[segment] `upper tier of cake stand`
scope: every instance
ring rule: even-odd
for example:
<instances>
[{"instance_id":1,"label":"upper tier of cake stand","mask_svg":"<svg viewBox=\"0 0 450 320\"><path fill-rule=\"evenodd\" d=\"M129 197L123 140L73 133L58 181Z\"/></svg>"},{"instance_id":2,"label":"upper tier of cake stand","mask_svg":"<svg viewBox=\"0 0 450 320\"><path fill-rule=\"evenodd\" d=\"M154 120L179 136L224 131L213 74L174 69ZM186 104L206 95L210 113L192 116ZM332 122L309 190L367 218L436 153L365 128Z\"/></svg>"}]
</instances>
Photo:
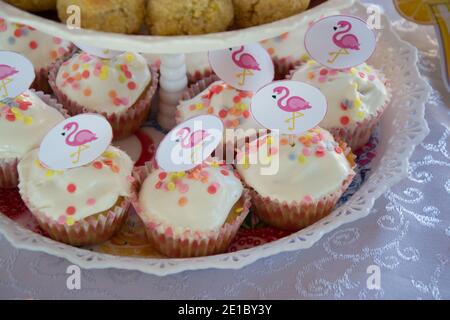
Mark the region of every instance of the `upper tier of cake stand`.
<instances>
[{"instance_id":1,"label":"upper tier of cake stand","mask_svg":"<svg viewBox=\"0 0 450 320\"><path fill-rule=\"evenodd\" d=\"M125 48L129 51L148 53L172 54L198 52L213 50L217 50L271 38L296 29L307 21L312 12L331 8L341 10L354 5L354 0L330 0L320 5L297 15L273 23L255 27L225 32L194 36L159 36L115 34L83 29L71 30L64 24L57 22L26 12L0 1L0 14L12 22L29 25L40 31L77 43L121 51Z\"/></svg>"}]
</instances>

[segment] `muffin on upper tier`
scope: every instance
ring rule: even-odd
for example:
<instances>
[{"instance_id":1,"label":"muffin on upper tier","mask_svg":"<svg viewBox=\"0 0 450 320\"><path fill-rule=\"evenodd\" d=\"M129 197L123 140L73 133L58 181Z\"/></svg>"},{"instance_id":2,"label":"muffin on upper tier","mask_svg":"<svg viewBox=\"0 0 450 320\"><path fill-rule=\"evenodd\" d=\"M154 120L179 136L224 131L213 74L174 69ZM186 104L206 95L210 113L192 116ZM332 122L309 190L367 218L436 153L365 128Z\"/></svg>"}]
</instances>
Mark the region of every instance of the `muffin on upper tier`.
<instances>
[{"instance_id":1,"label":"muffin on upper tier","mask_svg":"<svg viewBox=\"0 0 450 320\"><path fill-rule=\"evenodd\" d=\"M53 10L56 8L56 4L57 0L5 0L6 2L11 4L19 8L27 11L36 12L44 11L49 10Z\"/></svg>"},{"instance_id":2,"label":"muffin on upper tier","mask_svg":"<svg viewBox=\"0 0 450 320\"><path fill-rule=\"evenodd\" d=\"M289 17L304 11L308 8L310 0L233 0L235 13L235 25L239 28L244 28L268 23Z\"/></svg>"},{"instance_id":3,"label":"muffin on upper tier","mask_svg":"<svg viewBox=\"0 0 450 320\"><path fill-rule=\"evenodd\" d=\"M61 21L65 22L69 16L67 12L67 8L72 5L76 5L80 7L81 11L81 27L84 28L108 32L130 34L137 33L143 23L145 12L145 0L58 0L57 4L58 14Z\"/></svg>"},{"instance_id":4,"label":"muffin on upper tier","mask_svg":"<svg viewBox=\"0 0 450 320\"><path fill-rule=\"evenodd\" d=\"M157 35L190 35L211 33L225 31L233 23L234 12L232 0L194 0L190 1L168 0L148 0L147 9L147 24L152 34Z\"/></svg>"}]
</instances>

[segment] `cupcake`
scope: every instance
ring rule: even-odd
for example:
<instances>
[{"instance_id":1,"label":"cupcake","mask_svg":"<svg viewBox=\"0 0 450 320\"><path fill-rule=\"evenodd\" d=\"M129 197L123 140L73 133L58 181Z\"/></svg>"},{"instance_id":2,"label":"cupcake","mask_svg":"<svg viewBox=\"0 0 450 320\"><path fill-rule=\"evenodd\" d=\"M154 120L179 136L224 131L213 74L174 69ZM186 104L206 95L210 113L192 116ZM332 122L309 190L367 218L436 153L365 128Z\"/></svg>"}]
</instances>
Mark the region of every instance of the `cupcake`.
<instances>
[{"instance_id":1,"label":"cupcake","mask_svg":"<svg viewBox=\"0 0 450 320\"><path fill-rule=\"evenodd\" d=\"M190 1L168 0L147 0L147 14L146 21L151 34L156 35L168 36L173 35L194 35L212 33L226 31L231 25L233 21L234 13L232 0L202 0Z\"/></svg>"},{"instance_id":2,"label":"cupcake","mask_svg":"<svg viewBox=\"0 0 450 320\"><path fill-rule=\"evenodd\" d=\"M296 69L291 75L291 79L306 82L318 88L326 96L328 104L328 111L320 126L331 132L337 140L344 140L354 151L367 143L383 112L387 106L390 98L390 94L382 75L372 67L365 63L353 68L342 70L335 70L326 68L311 60Z\"/></svg>"},{"instance_id":3,"label":"cupcake","mask_svg":"<svg viewBox=\"0 0 450 320\"><path fill-rule=\"evenodd\" d=\"M283 19L302 12L308 8L310 0L261 0L257 1L233 0L235 15L235 25L239 28L245 28L264 24Z\"/></svg>"},{"instance_id":4,"label":"cupcake","mask_svg":"<svg viewBox=\"0 0 450 320\"><path fill-rule=\"evenodd\" d=\"M234 149L234 141L235 137L238 144L242 142L246 138L252 139L256 137L259 130L265 130L264 127L257 123L250 111L250 105L253 94L250 92L238 90L222 81L215 76L213 76L203 80L192 86L185 93L184 98L177 107L176 120L178 124L196 116L209 114L217 116L222 120L225 129L233 129L234 136L227 137L225 130L223 142Z\"/></svg>"},{"instance_id":5,"label":"cupcake","mask_svg":"<svg viewBox=\"0 0 450 320\"><path fill-rule=\"evenodd\" d=\"M84 166L60 171L49 170L39 162L39 149L35 149L26 154L18 165L19 181L19 189L21 196L27 206L42 228L52 239L72 245L77 246L96 244L106 241L120 228L125 220L130 203L132 162L128 155L117 148L109 147L106 152L95 161Z\"/></svg>"},{"instance_id":6,"label":"cupcake","mask_svg":"<svg viewBox=\"0 0 450 320\"><path fill-rule=\"evenodd\" d=\"M60 59L68 57L71 53L73 47L71 43L62 39L45 34L36 30L31 27L15 23L10 23L6 20L0 17L0 48L3 50L13 51L22 54L30 60L35 68L36 78L32 85L32 88L47 93L51 93L51 89L48 83L48 75L51 65Z\"/></svg>"},{"instance_id":7,"label":"cupcake","mask_svg":"<svg viewBox=\"0 0 450 320\"><path fill-rule=\"evenodd\" d=\"M317 127L305 133L297 136L274 135L261 137L247 146L247 151L241 150L237 155L237 169L246 184L251 190L252 201L256 213L263 221L272 226L285 230L296 231L308 226L329 214L333 209L344 191L348 188L355 174L353 170L355 166L354 157L346 146L336 142L330 133L323 129Z\"/></svg>"},{"instance_id":8,"label":"cupcake","mask_svg":"<svg viewBox=\"0 0 450 320\"><path fill-rule=\"evenodd\" d=\"M57 5L58 15L61 21L65 24L70 15L67 10L70 6L77 5L81 10L81 27L83 28L114 33L133 34L138 33L143 23L145 14L145 0L130 0L126 1L120 0L103 0L99 1L85 0L58 0Z\"/></svg>"},{"instance_id":9,"label":"cupcake","mask_svg":"<svg viewBox=\"0 0 450 320\"><path fill-rule=\"evenodd\" d=\"M130 53L125 53L108 60L85 53L78 53L63 63L56 64L52 69L49 76L51 85L60 103L73 115L84 113L98 113L108 119L113 129L114 139L121 139L131 135L138 129L147 118L150 111L151 100L156 90L158 81L157 72L149 68L144 57L138 54Z\"/></svg>"},{"instance_id":10,"label":"cupcake","mask_svg":"<svg viewBox=\"0 0 450 320\"><path fill-rule=\"evenodd\" d=\"M148 239L161 253L170 257L190 257L211 255L225 252L249 211L250 199L240 180L235 174L232 169L226 166L221 166L214 163L204 164L186 172L167 173L157 168L152 168L150 164L141 168L137 178L141 185L141 190L133 201L136 210L145 225Z\"/></svg>"},{"instance_id":11,"label":"cupcake","mask_svg":"<svg viewBox=\"0 0 450 320\"><path fill-rule=\"evenodd\" d=\"M11 188L16 187L18 183L17 166L18 161L28 152L33 149L38 147L49 130L65 119L65 112L62 108L56 101L41 93L36 93L32 91L26 91L26 92L7 102L0 102L0 188Z\"/></svg>"},{"instance_id":12,"label":"cupcake","mask_svg":"<svg viewBox=\"0 0 450 320\"><path fill-rule=\"evenodd\" d=\"M32 12L38 12L50 10L54 10L56 8L56 4L57 0L5 0L6 2L11 4L21 9Z\"/></svg>"},{"instance_id":13,"label":"cupcake","mask_svg":"<svg viewBox=\"0 0 450 320\"><path fill-rule=\"evenodd\" d=\"M270 54L275 66L276 72L276 77L279 79L283 79L290 73L288 72L309 59L307 52L304 45L304 41L305 35L310 25L311 25L316 21L324 17L339 14L339 12L333 9L324 12L323 10L317 12L313 11L309 12L308 19L299 27L294 31L286 33L274 38L262 41L261 44Z\"/></svg>"},{"instance_id":14,"label":"cupcake","mask_svg":"<svg viewBox=\"0 0 450 320\"><path fill-rule=\"evenodd\" d=\"M211 76L213 72L209 62L208 52L202 52L200 53L190 53L186 54L186 60L185 60L187 72L187 76L189 84L192 84L196 82ZM142 54L147 60L150 65L158 69L160 68L161 62L161 55L155 54Z\"/></svg>"}]
</instances>

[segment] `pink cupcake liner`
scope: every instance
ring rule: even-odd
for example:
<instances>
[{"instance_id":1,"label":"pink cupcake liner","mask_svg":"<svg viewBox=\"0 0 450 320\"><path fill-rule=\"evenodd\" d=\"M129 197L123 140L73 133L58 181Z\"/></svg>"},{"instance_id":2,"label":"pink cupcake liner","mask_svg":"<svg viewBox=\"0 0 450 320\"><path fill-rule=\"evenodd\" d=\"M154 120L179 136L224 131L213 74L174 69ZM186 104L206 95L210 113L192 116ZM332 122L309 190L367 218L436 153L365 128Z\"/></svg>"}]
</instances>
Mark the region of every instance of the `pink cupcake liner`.
<instances>
[{"instance_id":1,"label":"pink cupcake liner","mask_svg":"<svg viewBox=\"0 0 450 320\"><path fill-rule=\"evenodd\" d=\"M4 159L0 159L0 188L16 188L19 182L17 166L20 159L16 158L8 158ZM30 91L34 93L45 103L49 106L54 108L58 110L62 114L64 118L68 118L69 116L66 110L54 99L49 95L42 92L37 92L31 88Z\"/></svg>"},{"instance_id":2,"label":"pink cupcake liner","mask_svg":"<svg viewBox=\"0 0 450 320\"><path fill-rule=\"evenodd\" d=\"M387 108L389 106L392 95L391 87L385 76L379 71L377 71L378 76L385 85L387 90L387 95L385 104L378 109L377 113L368 117L362 121L343 127L338 127L324 128L332 134L337 141L345 141L350 148L355 151L362 147L369 142L371 136L374 130L377 126L384 112ZM291 71L286 78L291 79L301 64Z\"/></svg>"},{"instance_id":3,"label":"pink cupcake liner","mask_svg":"<svg viewBox=\"0 0 450 320\"><path fill-rule=\"evenodd\" d=\"M340 188L333 193L311 202L303 200L289 203L285 201L281 202L279 200L269 197L264 197L258 194L255 190L251 188L252 203L254 207L254 211L259 218L266 223L274 227L284 230L293 231L297 231L306 227L314 223L328 215L335 207L340 198L350 185L355 175L351 173L342 183ZM352 168L356 168L355 157L348 146L344 143L339 143L344 152Z\"/></svg>"},{"instance_id":4,"label":"pink cupcake liner","mask_svg":"<svg viewBox=\"0 0 450 320\"><path fill-rule=\"evenodd\" d=\"M189 84L193 84L206 78L212 77L213 73L212 69L206 69L202 71L198 70L194 73L189 73L187 74L188 82Z\"/></svg>"},{"instance_id":5,"label":"pink cupcake liner","mask_svg":"<svg viewBox=\"0 0 450 320\"><path fill-rule=\"evenodd\" d=\"M143 209L140 208L138 200L138 191L135 192L132 200L132 204L145 225L146 234L148 239L158 251L169 257L176 258L180 258L206 256L218 254L225 252L231 243L249 212L251 205L251 198L249 190L245 189L240 200L243 204L243 209L239 216L230 223L226 223L218 230L212 230L208 232L193 231L188 228L181 232L174 233L172 226L156 220L150 220L143 215ZM140 185L151 171L151 166L148 162L146 165L135 170L134 175Z\"/></svg>"},{"instance_id":6,"label":"pink cupcake liner","mask_svg":"<svg viewBox=\"0 0 450 320\"><path fill-rule=\"evenodd\" d=\"M96 113L105 117L111 125L113 129L114 140L119 140L128 137L137 131L147 119L150 112L152 99L156 92L158 85L158 73L154 67L149 67L152 79L150 84L139 98L135 104L129 108L126 112L109 114L109 115L105 112L98 112L92 111L87 108L80 105L76 102L69 99L56 85L56 80L58 71L64 61L60 61L54 64L49 74L49 82L58 100L69 112L73 116L85 113Z\"/></svg>"},{"instance_id":7,"label":"pink cupcake liner","mask_svg":"<svg viewBox=\"0 0 450 320\"><path fill-rule=\"evenodd\" d=\"M41 211L33 206L27 197L22 192L19 183L19 191L24 202L32 214L37 220L41 228L54 240L74 246L83 246L103 243L112 237L122 226L126 219L131 204L130 199L126 198L121 199L115 206L107 211L93 215L78 221L73 226L64 225L50 218Z\"/></svg>"}]
</instances>

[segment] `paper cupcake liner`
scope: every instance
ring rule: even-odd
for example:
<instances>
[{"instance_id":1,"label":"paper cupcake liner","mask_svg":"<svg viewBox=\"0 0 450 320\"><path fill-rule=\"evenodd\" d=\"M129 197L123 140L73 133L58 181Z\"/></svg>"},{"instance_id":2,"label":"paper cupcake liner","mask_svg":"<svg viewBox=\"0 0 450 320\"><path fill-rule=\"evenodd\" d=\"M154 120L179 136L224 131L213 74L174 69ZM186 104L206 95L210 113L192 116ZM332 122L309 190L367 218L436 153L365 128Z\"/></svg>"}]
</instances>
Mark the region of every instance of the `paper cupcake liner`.
<instances>
[{"instance_id":1,"label":"paper cupcake liner","mask_svg":"<svg viewBox=\"0 0 450 320\"><path fill-rule=\"evenodd\" d=\"M18 180L17 166L20 159L16 158L9 158L5 159L0 159L0 188L13 188L17 187L19 181ZM54 99L51 96L40 91L35 91L34 89L30 89L30 91L36 94L43 102L52 107L56 109L62 114L64 118L68 118L69 116L66 110Z\"/></svg>"},{"instance_id":2,"label":"paper cupcake liner","mask_svg":"<svg viewBox=\"0 0 450 320\"><path fill-rule=\"evenodd\" d=\"M132 200L132 204L145 225L146 234L148 239L157 250L167 256L174 258L180 258L206 256L218 254L225 252L231 243L249 212L251 205L251 197L248 190L244 189L243 195L239 201L243 203L243 211L231 223L227 222L218 230L212 230L208 232L191 231L189 228L179 232L174 232L173 228L169 225L156 220L149 220L142 214L143 210L140 208L138 200L138 192L136 191ZM135 170L135 175L138 185L142 183L151 171L151 166L149 163L145 166Z\"/></svg>"},{"instance_id":3,"label":"paper cupcake liner","mask_svg":"<svg viewBox=\"0 0 450 320\"><path fill-rule=\"evenodd\" d=\"M73 226L63 225L45 215L44 213L30 204L29 199L21 192L19 184L19 191L24 202L32 214L37 220L41 228L54 240L74 246L83 246L103 243L112 237L122 226L126 219L131 202L128 198L123 198L118 201L115 206L107 211L93 215L78 221Z\"/></svg>"},{"instance_id":4,"label":"paper cupcake liner","mask_svg":"<svg viewBox=\"0 0 450 320\"><path fill-rule=\"evenodd\" d=\"M272 57L272 60L274 64L275 68L275 79L281 80L285 79L289 75L292 70L294 70L300 66L303 62L301 59L285 58L281 58L274 56L276 57Z\"/></svg>"},{"instance_id":5,"label":"paper cupcake liner","mask_svg":"<svg viewBox=\"0 0 450 320\"><path fill-rule=\"evenodd\" d=\"M206 69L202 71L198 70L193 73L187 73L187 76L189 84L193 84L206 78L208 78L213 75L213 73L212 69Z\"/></svg>"},{"instance_id":6,"label":"paper cupcake liner","mask_svg":"<svg viewBox=\"0 0 450 320\"><path fill-rule=\"evenodd\" d=\"M56 80L58 71L64 61L60 61L54 65L49 74L49 82L58 100L69 112L73 116L86 113L96 113L105 117L111 125L113 129L114 140L119 140L128 137L137 131L147 119L150 112L152 98L154 97L158 86L158 73L154 67L149 67L152 79L150 84L134 104L126 111L122 113L114 113L109 115L105 112L96 112L78 104L78 103L69 99L56 85Z\"/></svg>"},{"instance_id":7,"label":"paper cupcake liner","mask_svg":"<svg viewBox=\"0 0 450 320\"><path fill-rule=\"evenodd\" d=\"M377 75L384 84L387 90L387 95L385 104L378 109L376 114L368 116L367 118L362 121L351 124L345 127L322 127L331 133L337 141L344 141L351 149L355 151L362 147L369 142L371 136L384 112L390 103L392 92L390 85L384 74L377 70ZM291 70L289 74L286 78L290 80L301 65L300 63L296 68Z\"/></svg>"},{"instance_id":8,"label":"paper cupcake liner","mask_svg":"<svg viewBox=\"0 0 450 320\"><path fill-rule=\"evenodd\" d=\"M264 197L258 194L255 190L251 188L252 203L254 207L254 211L261 220L270 225L277 228L290 231L297 231L306 227L327 216L335 207L340 198L350 185L355 175L351 173L342 183L339 189L333 193L323 197L317 201L309 202L303 200L298 202L296 201L289 203L285 201L282 202L276 199L269 197ZM350 148L344 143L340 143L352 168L356 168L355 157Z\"/></svg>"},{"instance_id":9,"label":"paper cupcake liner","mask_svg":"<svg viewBox=\"0 0 450 320\"><path fill-rule=\"evenodd\" d=\"M63 61L71 57L77 50L77 48L73 45L71 45L67 53L45 68L42 68L36 71L35 79L32 84L31 87L37 91L41 91L47 94L52 94L53 92L51 87L49 83L49 73L53 65L59 61Z\"/></svg>"}]
</instances>

